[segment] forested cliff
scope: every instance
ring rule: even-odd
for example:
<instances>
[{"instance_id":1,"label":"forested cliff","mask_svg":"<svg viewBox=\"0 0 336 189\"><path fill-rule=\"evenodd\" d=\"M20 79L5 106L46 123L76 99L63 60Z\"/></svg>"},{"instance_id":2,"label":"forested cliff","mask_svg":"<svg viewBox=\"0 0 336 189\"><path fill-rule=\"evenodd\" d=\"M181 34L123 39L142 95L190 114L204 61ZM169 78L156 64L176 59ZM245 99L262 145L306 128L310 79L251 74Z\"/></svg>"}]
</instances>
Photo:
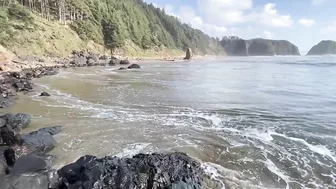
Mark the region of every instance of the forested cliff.
<instances>
[{"instance_id":1,"label":"forested cliff","mask_svg":"<svg viewBox=\"0 0 336 189\"><path fill-rule=\"evenodd\" d=\"M125 46L134 45L145 50L175 49L185 51L189 46L195 52L199 54L221 54L225 53L219 41L205 34L201 31L182 23L175 17L167 15L164 10L146 3L141 0L0 0L0 28L3 32L0 35L0 42L5 46L11 46L22 32L28 29L30 33L35 32L43 33L47 29L36 24L35 21L43 17L43 21L44 25L53 24L57 21L59 25L63 25L76 32L82 41L93 41L97 44L101 44L107 49L115 50ZM20 23L20 29L17 23Z\"/></svg>"}]
</instances>

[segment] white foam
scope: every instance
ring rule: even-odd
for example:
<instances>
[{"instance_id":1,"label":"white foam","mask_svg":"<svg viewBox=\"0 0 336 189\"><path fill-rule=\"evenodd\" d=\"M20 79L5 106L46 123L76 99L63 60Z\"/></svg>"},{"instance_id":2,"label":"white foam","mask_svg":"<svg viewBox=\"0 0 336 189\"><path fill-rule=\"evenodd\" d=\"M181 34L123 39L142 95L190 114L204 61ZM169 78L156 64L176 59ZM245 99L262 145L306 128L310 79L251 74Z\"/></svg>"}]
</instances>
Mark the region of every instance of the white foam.
<instances>
[{"instance_id":1,"label":"white foam","mask_svg":"<svg viewBox=\"0 0 336 189\"><path fill-rule=\"evenodd\" d=\"M142 151L149 146L150 146L150 143L133 143L135 144L130 144L120 152L116 154L115 155L115 156L120 157L131 157L135 155L140 153Z\"/></svg>"},{"instance_id":2,"label":"white foam","mask_svg":"<svg viewBox=\"0 0 336 189\"><path fill-rule=\"evenodd\" d=\"M272 135L276 135L293 141L299 142L303 144L309 148L310 150L323 156L331 158L335 163L336 161L336 157L334 153L326 147L322 145L314 145L310 144L306 141L303 139L299 138L289 137L285 135L277 133L272 133Z\"/></svg>"},{"instance_id":3,"label":"white foam","mask_svg":"<svg viewBox=\"0 0 336 189\"><path fill-rule=\"evenodd\" d=\"M289 180L288 177L283 174L270 159L267 159L265 162L265 166L273 173L283 180L284 181L286 182L286 189L290 189L290 186L288 184ZM281 179L277 180L280 181L280 180Z\"/></svg>"}]
</instances>

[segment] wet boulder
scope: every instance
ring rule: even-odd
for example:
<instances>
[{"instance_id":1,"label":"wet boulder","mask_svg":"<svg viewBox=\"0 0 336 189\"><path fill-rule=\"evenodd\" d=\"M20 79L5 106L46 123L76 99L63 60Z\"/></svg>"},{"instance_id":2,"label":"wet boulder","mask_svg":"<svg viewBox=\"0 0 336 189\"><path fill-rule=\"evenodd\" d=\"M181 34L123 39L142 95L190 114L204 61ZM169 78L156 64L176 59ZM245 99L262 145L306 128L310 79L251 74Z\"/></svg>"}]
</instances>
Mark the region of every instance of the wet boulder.
<instances>
[{"instance_id":1,"label":"wet boulder","mask_svg":"<svg viewBox=\"0 0 336 189\"><path fill-rule=\"evenodd\" d=\"M132 63L127 59L123 60L121 60L120 63L122 65L126 65Z\"/></svg>"},{"instance_id":2,"label":"wet boulder","mask_svg":"<svg viewBox=\"0 0 336 189\"><path fill-rule=\"evenodd\" d=\"M58 134L62 129L62 127L58 126L55 127L47 128L40 129L40 130L25 134L21 137L23 141L23 142L31 151L36 152L43 152L43 153L47 152L51 150L55 147L56 143L55 138L54 140L53 135Z\"/></svg>"},{"instance_id":3,"label":"wet boulder","mask_svg":"<svg viewBox=\"0 0 336 189\"><path fill-rule=\"evenodd\" d=\"M14 174L19 175L17 174L33 173L38 172L47 171L48 168L50 168L44 158L34 155L26 155L17 159L16 162L13 167L9 172L9 174Z\"/></svg>"},{"instance_id":4,"label":"wet boulder","mask_svg":"<svg viewBox=\"0 0 336 189\"><path fill-rule=\"evenodd\" d=\"M31 173L30 174L12 175L4 176L0 177L1 189L48 189L49 187L48 175L47 174L43 174Z\"/></svg>"},{"instance_id":5,"label":"wet boulder","mask_svg":"<svg viewBox=\"0 0 336 189\"><path fill-rule=\"evenodd\" d=\"M10 145L21 144L22 141L21 140L19 133L12 128L12 126L6 123L6 124L1 127L0 128L0 145L5 145L9 146Z\"/></svg>"},{"instance_id":6,"label":"wet boulder","mask_svg":"<svg viewBox=\"0 0 336 189\"><path fill-rule=\"evenodd\" d=\"M186 189L201 189L201 176L203 173L200 163L194 160L183 153L171 153L169 154L139 154L131 158L106 157L101 159L91 158L84 160L80 160L63 168L58 172L61 179L61 188L80 188L84 189L99 188L147 188L158 189L163 188Z\"/></svg>"},{"instance_id":7,"label":"wet boulder","mask_svg":"<svg viewBox=\"0 0 336 189\"><path fill-rule=\"evenodd\" d=\"M52 96L50 94L46 92L42 92L40 95L41 97L45 97Z\"/></svg>"},{"instance_id":8,"label":"wet boulder","mask_svg":"<svg viewBox=\"0 0 336 189\"><path fill-rule=\"evenodd\" d=\"M141 67L141 66L137 64L133 64L129 66L128 69L140 69Z\"/></svg>"},{"instance_id":9,"label":"wet boulder","mask_svg":"<svg viewBox=\"0 0 336 189\"><path fill-rule=\"evenodd\" d=\"M117 70L128 70L126 68L122 67L121 67Z\"/></svg>"},{"instance_id":10,"label":"wet boulder","mask_svg":"<svg viewBox=\"0 0 336 189\"><path fill-rule=\"evenodd\" d=\"M7 126L13 129L18 132L28 127L31 122L31 116L27 114L20 113L18 114L7 114L0 116L1 119L5 120Z\"/></svg>"}]
</instances>

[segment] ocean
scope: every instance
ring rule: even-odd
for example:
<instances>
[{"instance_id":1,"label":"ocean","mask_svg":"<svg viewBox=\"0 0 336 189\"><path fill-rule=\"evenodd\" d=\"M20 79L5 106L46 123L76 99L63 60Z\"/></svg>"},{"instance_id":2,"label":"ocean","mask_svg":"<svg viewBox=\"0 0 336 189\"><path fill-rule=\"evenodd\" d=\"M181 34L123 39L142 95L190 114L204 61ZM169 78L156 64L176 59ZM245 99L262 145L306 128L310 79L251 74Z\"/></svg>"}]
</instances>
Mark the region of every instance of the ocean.
<instances>
[{"instance_id":1,"label":"ocean","mask_svg":"<svg viewBox=\"0 0 336 189\"><path fill-rule=\"evenodd\" d=\"M100 156L113 155L123 157L129 157L138 153L165 152L182 151L202 162L205 172L218 183L218 188L315 188L336 189L336 56L310 57L297 57L228 57L197 60L189 62L140 62L142 69L136 70L117 71L118 67L106 67L74 68L63 70L58 75L36 79L36 91L22 96L14 106L1 112L21 112L33 115L33 123L25 132L48 126L63 125L65 130L56 137L58 144L51 153L57 156L56 167L72 162L83 155L90 154ZM52 97L38 97L42 91L50 93Z\"/></svg>"}]
</instances>

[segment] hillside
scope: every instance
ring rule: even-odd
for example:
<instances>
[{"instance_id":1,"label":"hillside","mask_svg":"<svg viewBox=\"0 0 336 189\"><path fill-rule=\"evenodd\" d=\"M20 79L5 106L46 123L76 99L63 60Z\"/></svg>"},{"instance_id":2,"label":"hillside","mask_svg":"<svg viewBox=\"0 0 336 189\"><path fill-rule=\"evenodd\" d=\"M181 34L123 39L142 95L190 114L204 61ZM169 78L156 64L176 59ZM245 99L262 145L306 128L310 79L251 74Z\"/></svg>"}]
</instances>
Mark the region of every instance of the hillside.
<instances>
[{"instance_id":1,"label":"hillside","mask_svg":"<svg viewBox=\"0 0 336 189\"><path fill-rule=\"evenodd\" d=\"M237 37L226 37L222 39L221 43L228 55L233 56L264 56L287 55L300 55L298 47L297 47L288 41L282 40L276 40L260 39L262 38L247 40L241 39Z\"/></svg>"},{"instance_id":2,"label":"hillside","mask_svg":"<svg viewBox=\"0 0 336 189\"><path fill-rule=\"evenodd\" d=\"M210 37L199 30L193 29L189 25L181 23L177 18L167 15L164 10L145 3L141 0L111 0L107 1L101 0L39 0L23 1L7 4L14 1L2 0L0 11L0 44L18 55L50 55L63 56L68 54L75 50L82 50L84 49L103 52L104 50L119 54L136 56L137 55L162 55L180 54L189 47L197 54L225 54L224 50L221 46L218 40Z\"/></svg>"},{"instance_id":3,"label":"hillside","mask_svg":"<svg viewBox=\"0 0 336 189\"><path fill-rule=\"evenodd\" d=\"M322 41L318 44L312 47L312 48L308 53L307 55L319 55L336 54L336 42L334 41L328 40L324 40L326 41Z\"/></svg>"}]
</instances>

